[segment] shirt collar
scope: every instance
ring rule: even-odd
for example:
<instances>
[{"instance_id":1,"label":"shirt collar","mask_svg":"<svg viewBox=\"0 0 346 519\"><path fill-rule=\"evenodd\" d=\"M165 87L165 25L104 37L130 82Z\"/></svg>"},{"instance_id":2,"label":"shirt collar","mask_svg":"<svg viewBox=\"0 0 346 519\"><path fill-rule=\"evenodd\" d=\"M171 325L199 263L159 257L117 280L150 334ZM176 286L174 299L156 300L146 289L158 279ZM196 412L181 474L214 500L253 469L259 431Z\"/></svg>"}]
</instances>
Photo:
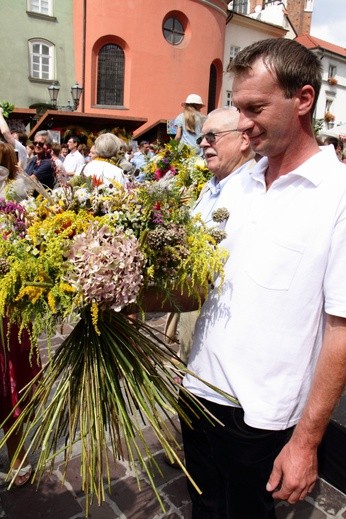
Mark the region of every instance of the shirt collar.
<instances>
[{"instance_id":1,"label":"shirt collar","mask_svg":"<svg viewBox=\"0 0 346 519\"><path fill-rule=\"evenodd\" d=\"M305 178L316 186L320 184L325 177L326 168L329 169L333 167L333 163L339 166L340 162L337 157L333 146L322 146L318 152L312 156L306 161L295 169L282 176L285 177L288 175L296 175ZM253 179L263 183L266 171L268 167L268 161L267 157L262 157L255 166L249 173ZM323 166L325 163L325 169Z\"/></svg>"}]
</instances>

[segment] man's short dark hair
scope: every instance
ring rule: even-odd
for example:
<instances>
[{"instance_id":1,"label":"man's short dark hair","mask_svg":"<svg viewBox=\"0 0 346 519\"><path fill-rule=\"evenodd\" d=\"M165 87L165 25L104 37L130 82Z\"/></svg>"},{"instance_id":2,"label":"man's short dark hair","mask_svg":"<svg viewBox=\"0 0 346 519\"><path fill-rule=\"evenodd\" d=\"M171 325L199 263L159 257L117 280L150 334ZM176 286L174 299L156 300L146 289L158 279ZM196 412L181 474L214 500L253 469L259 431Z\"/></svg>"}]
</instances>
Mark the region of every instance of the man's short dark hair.
<instances>
[{"instance_id":1,"label":"man's short dark hair","mask_svg":"<svg viewBox=\"0 0 346 519\"><path fill-rule=\"evenodd\" d=\"M258 59L262 59L266 67L275 74L277 79L287 98L292 98L299 89L306 85L310 85L314 88L315 94L315 100L310 112L313 113L316 105L321 86L322 78L322 67L321 62L317 55L299 43L293 40L282 38L271 38L256 42L242 49L233 59L228 67L228 71L233 73L237 76L251 68Z\"/></svg>"},{"instance_id":2,"label":"man's short dark hair","mask_svg":"<svg viewBox=\"0 0 346 519\"><path fill-rule=\"evenodd\" d=\"M79 145L80 144L80 140L78 136L72 136L68 139L72 139L71 140Z\"/></svg>"}]
</instances>

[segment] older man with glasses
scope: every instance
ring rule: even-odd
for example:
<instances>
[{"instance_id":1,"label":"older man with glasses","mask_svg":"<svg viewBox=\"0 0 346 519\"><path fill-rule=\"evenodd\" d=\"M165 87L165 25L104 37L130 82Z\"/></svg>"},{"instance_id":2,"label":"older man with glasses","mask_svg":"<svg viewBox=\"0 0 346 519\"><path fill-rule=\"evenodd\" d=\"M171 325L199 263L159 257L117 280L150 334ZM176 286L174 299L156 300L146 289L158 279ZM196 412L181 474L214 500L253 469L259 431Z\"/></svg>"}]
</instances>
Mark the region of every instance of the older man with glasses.
<instances>
[{"instance_id":1,"label":"older man with glasses","mask_svg":"<svg viewBox=\"0 0 346 519\"><path fill-rule=\"evenodd\" d=\"M56 182L55 166L50 153L51 142L52 142L48 131L43 130L36 133L34 139L34 149L35 157L30 160L25 171L31 177L37 180L46 188L53 189Z\"/></svg>"},{"instance_id":2,"label":"older man with glasses","mask_svg":"<svg viewBox=\"0 0 346 519\"><path fill-rule=\"evenodd\" d=\"M233 107L226 107L217 109L209 113L203 125L201 134L196 141L201 148L208 168L214 175L203 189L192 211L194 215L200 213L203 220L212 226L216 225L212 218L212 212L220 208L227 208L232 177L244 169L251 168L255 163L255 155L251 148L248 136L238 130L239 112ZM191 348L195 325L199 312L185 312L180 314L168 314L166 328L166 334L169 340L179 339L179 356L187 364ZM223 226L225 222L218 225Z\"/></svg>"}]
</instances>

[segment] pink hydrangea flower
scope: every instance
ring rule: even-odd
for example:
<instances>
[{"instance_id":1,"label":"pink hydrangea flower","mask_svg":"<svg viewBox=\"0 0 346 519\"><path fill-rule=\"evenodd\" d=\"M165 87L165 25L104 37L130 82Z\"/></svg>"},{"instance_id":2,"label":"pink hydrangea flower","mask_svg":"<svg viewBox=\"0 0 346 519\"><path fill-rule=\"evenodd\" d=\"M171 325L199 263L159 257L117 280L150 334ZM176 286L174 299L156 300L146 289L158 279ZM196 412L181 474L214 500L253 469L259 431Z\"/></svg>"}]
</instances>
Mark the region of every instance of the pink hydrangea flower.
<instances>
[{"instance_id":1,"label":"pink hydrangea flower","mask_svg":"<svg viewBox=\"0 0 346 519\"><path fill-rule=\"evenodd\" d=\"M82 296L86 304L97 303L101 309L111 309L118 311L130 303L135 301L142 285L143 279L142 272L144 260L136 236L128 235L121 231L116 234L106 225L101 226L94 222L85 233L75 237L66 259L70 262L66 279Z\"/></svg>"}]
</instances>

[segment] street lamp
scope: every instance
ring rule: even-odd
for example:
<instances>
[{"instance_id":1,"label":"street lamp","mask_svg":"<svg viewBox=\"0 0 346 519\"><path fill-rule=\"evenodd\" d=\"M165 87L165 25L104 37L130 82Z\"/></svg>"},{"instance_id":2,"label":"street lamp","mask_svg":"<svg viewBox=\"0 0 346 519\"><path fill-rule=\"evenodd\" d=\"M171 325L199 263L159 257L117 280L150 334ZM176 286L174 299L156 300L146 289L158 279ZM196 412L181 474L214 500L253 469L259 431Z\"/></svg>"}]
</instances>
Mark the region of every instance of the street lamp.
<instances>
[{"instance_id":1,"label":"street lamp","mask_svg":"<svg viewBox=\"0 0 346 519\"><path fill-rule=\"evenodd\" d=\"M59 81L54 81L48 88L49 95L50 97L51 103L56 109L60 110L73 111L77 110L79 103L80 98L83 92L83 87L76 82L71 88L71 93L73 101L73 108L68 100L68 106L57 106L57 100L60 89Z\"/></svg>"},{"instance_id":2,"label":"street lamp","mask_svg":"<svg viewBox=\"0 0 346 519\"><path fill-rule=\"evenodd\" d=\"M79 103L80 98L83 92L83 87L78 84L78 82L76 82L71 88L71 94L73 99L74 105L74 110L77 110Z\"/></svg>"},{"instance_id":3,"label":"street lamp","mask_svg":"<svg viewBox=\"0 0 346 519\"><path fill-rule=\"evenodd\" d=\"M57 104L57 100L60 89L59 83L55 81L48 87L49 94L51 102L51 103L55 108Z\"/></svg>"}]
</instances>

